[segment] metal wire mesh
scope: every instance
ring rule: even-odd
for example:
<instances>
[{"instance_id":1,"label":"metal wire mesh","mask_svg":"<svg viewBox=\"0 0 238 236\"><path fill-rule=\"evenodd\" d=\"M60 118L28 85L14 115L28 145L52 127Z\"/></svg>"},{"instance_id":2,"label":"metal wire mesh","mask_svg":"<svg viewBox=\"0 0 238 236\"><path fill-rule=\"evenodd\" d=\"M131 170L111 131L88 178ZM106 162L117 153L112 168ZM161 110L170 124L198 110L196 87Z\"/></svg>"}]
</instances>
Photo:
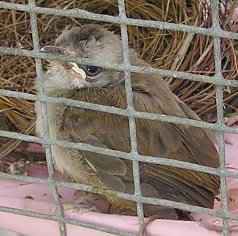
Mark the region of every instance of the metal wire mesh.
<instances>
[{"instance_id":1,"label":"metal wire mesh","mask_svg":"<svg viewBox=\"0 0 238 236\"><path fill-rule=\"evenodd\" d=\"M137 203L137 211L141 224L144 220L143 207L143 203L152 204L157 204L189 211L193 212L209 214L223 219L223 235L229 235L228 223L228 219L238 220L238 216L229 213L228 206L227 188L226 177L238 178L238 173L232 172L225 168L225 155L224 132L238 133L238 128L225 127L223 113L223 90L224 86L238 87L238 81L228 80L224 80L221 71L221 63L220 40L221 37L233 39L238 39L238 34L221 30L219 23L219 17L218 0L212 0L212 13L213 25L209 29L172 23L128 18L126 14L125 4L124 0L118 0L119 16L112 16L97 14L78 9L68 10L64 10L39 7L35 5L35 0L29 0L28 4L17 4L0 1L0 8L28 12L30 15L33 43L33 51L21 49L0 47L0 54L5 55L12 55L25 56L35 58L37 77L41 80L43 74L41 59L54 59L68 61L74 61L79 63L95 65L110 69L116 69L120 71L124 71L128 106L125 110L117 108L77 101L64 98L55 98L46 96L42 85L38 95L33 95L25 93L0 89L0 96L6 96L31 100L41 102L44 125L44 136L42 139L34 136L0 130L0 136L10 138L18 139L23 141L40 143L45 146L49 175L47 180L44 179L0 173L0 178L20 180L28 182L43 183L48 184L53 194L55 202L57 206L57 211L55 215L44 214L23 210L5 207L0 207L0 211L7 212L45 219L53 220L59 222L60 235L63 236L67 235L66 224L73 224L120 235L132 235L129 233L121 233L114 229L86 223L76 220L65 218L63 209L60 202L57 189L63 186L85 191L94 192L94 190L91 186L54 180L53 176L54 172L51 146L55 144L65 147L79 149L83 151L89 151L117 158L129 159L133 161L133 171L135 191L134 194L115 192L117 196ZM172 71L134 66L130 65L128 43L127 25L140 26L202 34L213 37L214 41L215 77L212 77L192 74L184 72ZM101 63L78 59L67 56L62 56L39 52L39 39L37 27L37 14L42 14L63 16L107 22L119 24L121 28L121 33L123 53L123 64L119 65ZM153 73L163 76L168 76L180 79L186 79L210 83L216 85L217 116L219 118L215 124L185 118L135 111L133 105L133 96L130 76L130 72ZM139 154L137 150L136 129L135 118L158 120L178 124L184 124L204 128L212 129L218 132L220 163L220 168L216 169L195 164L163 158L158 158L151 156L144 156ZM62 103L66 105L71 106L116 114L128 117L129 121L131 147L131 152L129 153L102 148L83 143L73 143L66 141L53 140L49 135L47 108L47 103ZM221 180L221 196L223 209L217 210L213 210L162 199L143 197L141 193L140 184L139 161L164 165L199 171L220 176Z\"/></svg>"}]
</instances>

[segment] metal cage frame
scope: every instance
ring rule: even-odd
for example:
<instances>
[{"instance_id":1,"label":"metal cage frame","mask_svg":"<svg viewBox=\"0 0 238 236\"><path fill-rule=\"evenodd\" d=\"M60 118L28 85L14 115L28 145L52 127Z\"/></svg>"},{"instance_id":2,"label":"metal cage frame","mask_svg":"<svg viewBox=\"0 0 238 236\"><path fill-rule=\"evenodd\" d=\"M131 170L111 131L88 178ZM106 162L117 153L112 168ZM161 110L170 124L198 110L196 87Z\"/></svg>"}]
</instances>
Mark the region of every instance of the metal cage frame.
<instances>
[{"instance_id":1,"label":"metal cage frame","mask_svg":"<svg viewBox=\"0 0 238 236\"><path fill-rule=\"evenodd\" d=\"M36 6L35 0L28 0L28 4L19 4L0 1L0 8L4 9L21 11L29 13L31 25L33 44L33 50L28 50L16 48L12 48L0 47L0 55L10 55L25 56L35 58L36 72L39 79L42 83L42 59L54 59L68 61L73 61L85 64L91 64L105 68L124 71L127 97L127 109L122 109L62 98L49 97L45 95L42 84L38 95L34 95L21 92L0 89L0 96L6 96L31 100L32 101L40 101L43 110L44 130L44 136L42 139L34 136L0 130L0 136L2 137L43 144L45 148L49 175L48 180L26 176L12 175L4 173L0 173L0 178L21 180L32 183L44 183L48 184L54 197L55 202L57 206L57 211L55 215L43 214L26 210L4 207L0 206L0 211L13 213L27 216L53 220L59 222L60 236L67 236L66 224L72 224L99 230L118 235L132 235L134 234L118 232L115 229L86 223L76 220L64 218L64 211L59 199L58 188L63 186L85 191L94 192L93 188L87 185L57 181L53 177L54 170L51 150L51 146L55 144L70 148L74 148L86 151L90 151L119 158L130 159L133 163L133 171L135 191L133 195L119 192L114 192L120 197L137 203L137 213L140 223L144 222L143 203L156 204L172 207L193 212L209 214L223 219L223 235L229 235L228 219L238 220L238 215L229 213L228 206L227 188L226 177L238 178L238 172L229 171L225 167L225 155L224 132L234 133L238 134L238 128L227 127L224 123L223 104L223 90L225 86L238 87L238 81L224 79L221 72L221 57L220 38L238 39L238 34L225 31L219 25L219 0L212 0L212 27L208 28L204 28L158 21L145 20L128 18L126 15L125 0L118 0L119 16L113 16L98 14L78 9L56 9L40 7ZM213 37L214 44L215 76L194 75L190 73L134 66L130 64L128 53L128 40L127 25L136 26L147 27L207 35ZM123 63L119 65L101 63L69 57L40 52L39 45L39 38L37 24L37 14L41 14L54 15L94 20L102 22L108 22L120 25L123 53ZM169 76L175 78L209 83L216 85L217 122L213 124L202 121L198 121L186 118L135 111L133 104L133 97L130 76L131 72L137 72L151 74L157 74L161 76ZM158 158L140 155L137 151L136 128L135 118L156 120L178 124L184 124L213 130L218 132L220 168L213 168L185 162L163 158ZM49 137L49 129L47 119L47 103L61 103L71 106L116 114L128 117L129 121L131 148L131 153L126 153L93 146L88 144L54 140ZM215 210L162 199L143 197L141 194L139 172L139 162L145 162L166 165L208 173L220 176L221 182L221 189L222 209Z\"/></svg>"}]
</instances>

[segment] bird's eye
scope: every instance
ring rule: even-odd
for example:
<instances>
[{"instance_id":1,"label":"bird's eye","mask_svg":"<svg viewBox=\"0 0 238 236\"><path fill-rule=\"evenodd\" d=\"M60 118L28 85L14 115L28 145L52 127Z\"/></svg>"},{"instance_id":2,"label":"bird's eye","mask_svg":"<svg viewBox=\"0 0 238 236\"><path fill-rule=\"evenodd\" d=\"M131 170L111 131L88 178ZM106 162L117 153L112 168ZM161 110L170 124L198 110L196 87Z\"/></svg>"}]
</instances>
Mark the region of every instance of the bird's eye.
<instances>
[{"instance_id":1,"label":"bird's eye","mask_svg":"<svg viewBox=\"0 0 238 236\"><path fill-rule=\"evenodd\" d=\"M102 68L101 67L93 66L85 66L85 71L88 76L95 76L99 74L101 71L102 73Z\"/></svg>"}]
</instances>

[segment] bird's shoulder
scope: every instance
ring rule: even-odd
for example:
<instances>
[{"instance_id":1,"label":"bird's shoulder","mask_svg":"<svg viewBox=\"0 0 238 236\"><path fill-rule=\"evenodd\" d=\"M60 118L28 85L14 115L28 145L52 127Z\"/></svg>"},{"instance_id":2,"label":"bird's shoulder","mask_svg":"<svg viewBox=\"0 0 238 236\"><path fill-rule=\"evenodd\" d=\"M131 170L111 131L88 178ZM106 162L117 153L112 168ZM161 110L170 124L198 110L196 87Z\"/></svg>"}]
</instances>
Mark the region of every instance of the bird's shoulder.
<instances>
[{"instance_id":1,"label":"bird's shoulder","mask_svg":"<svg viewBox=\"0 0 238 236\"><path fill-rule=\"evenodd\" d=\"M217 167L219 164L219 158L214 143L215 142L213 134L208 130L188 125L177 124L166 122L145 120L143 119L138 119L139 128L138 131L145 130L154 134L152 138L156 137L159 139L157 145L161 144L161 149L167 150L167 154L173 154L175 159L192 162L213 167ZM133 80L133 90L134 106L137 111L161 114L183 118L187 118L195 120L200 120L197 114L193 111L170 90L166 81L155 75L150 76L148 75L136 75Z\"/></svg>"}]
</instances>

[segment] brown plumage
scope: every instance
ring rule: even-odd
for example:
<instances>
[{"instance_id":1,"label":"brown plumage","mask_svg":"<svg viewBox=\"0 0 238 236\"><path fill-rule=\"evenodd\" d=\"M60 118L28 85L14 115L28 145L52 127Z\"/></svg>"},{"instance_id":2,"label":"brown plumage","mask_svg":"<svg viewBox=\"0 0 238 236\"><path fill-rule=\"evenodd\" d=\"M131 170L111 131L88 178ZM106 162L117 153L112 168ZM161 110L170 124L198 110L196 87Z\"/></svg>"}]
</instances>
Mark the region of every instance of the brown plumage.
<instances>
[{"instance_id":1,"label":"brown plumage","mask_svg":"<svg viewBox=\"0 0 238 236\"><path fill-rule=\"evenodd\" d=\"M136 119L138 150L139 154L156 156L194 163L211 167L219 167L218 155L212 140L212 136L209 132L202 129L184 125L178 125L157 121ZM48 95L55 96L62 96L68 98L115 107L126 108L126 95L123 78L124 73L100 68L53 61L50 66L45 76L44 84ZM50 123L50 136L74 142L83 142L97 146L127 152L131 150L130 143L128 117L59 105L48 104L48 108ZM70 176L77 182L94 185L100 193L106 196L111 203L117 207L124 208L131 208L131 204L108 194L104 188L124 192L133 193L134 189L131 161L112 157L108 157L90 152L66 149L58 146L53 146L53 154L57 169ZM143 195L150 197L158 197L205 207L212 208L214 199L219 190L219 178L205 173L186 170L184 169L146 163L140 163L140 177ZM98 25L85 25L85 26L66 31L56 40L56 46L47 47L43 50L97 60L103 60L114 63L122 63L121 41L118 36ZM166 82L158 76L132 73L132 83L134 106L137 111L157 113L190 118L199 120L198 116L185 104L170 91ZM177 218L176 211L169 209L160 208L145 206L145 215L161 214L161 218ZM37 117L37 132L42 136L41 112L38 103L36 107ZM141 65L147 64L138 58L135 52L131 48L130 57L132 64Z\"/></svg>"}]
</instances>

